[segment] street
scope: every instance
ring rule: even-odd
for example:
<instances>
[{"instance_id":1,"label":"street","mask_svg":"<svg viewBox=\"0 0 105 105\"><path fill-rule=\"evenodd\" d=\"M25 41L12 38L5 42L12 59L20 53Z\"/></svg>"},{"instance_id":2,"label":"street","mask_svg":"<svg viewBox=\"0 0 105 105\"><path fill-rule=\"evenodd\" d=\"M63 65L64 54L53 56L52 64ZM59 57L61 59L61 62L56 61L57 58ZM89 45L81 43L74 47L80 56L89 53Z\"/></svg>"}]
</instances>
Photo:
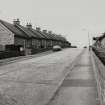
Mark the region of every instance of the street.
<instances>
[{"instance_id":1,"label":"street","mask_svg":"<svg viewBox=\"0 0 105 105\"><path fill-rule=\"evenodd\" d=\"M81 56L80 60L78 61L76 65L72 70L66 77L61 86L61 87L54 98L49 104L50 105L100 105L99 103L97 90L96 85L97 87L92 66L92 63L90 57L89 51L86 50Z\"/></svg>"},{"instance_id":2,"label":"street","mask_svg":"<svg viewBox=\"0 0 105 105\"><path fill-rule=\"evenodd\" d=\"M105 12L105 0L19 0L1 0L0 5L0 105L105 105Z\"/></svg>"},{"instance_id":3,"label":"street","mask_svg":"<svg viewBox=\"0 0 105 105\"><path fill-rule=\"evenodd\" d=\"M24 60L16 62L6 65L1 66L0 69L0 104L3 105L9 104L10 105L44 105L48 103L50 99L51 99L58 88L60 86L68 71L67 67L68 68L69 66L69 72L72 62L76 60L77 56L79 56L83 50L84 49L64 49L64 50L50 54L39 57Z\"/></svg>"}]
</instances>

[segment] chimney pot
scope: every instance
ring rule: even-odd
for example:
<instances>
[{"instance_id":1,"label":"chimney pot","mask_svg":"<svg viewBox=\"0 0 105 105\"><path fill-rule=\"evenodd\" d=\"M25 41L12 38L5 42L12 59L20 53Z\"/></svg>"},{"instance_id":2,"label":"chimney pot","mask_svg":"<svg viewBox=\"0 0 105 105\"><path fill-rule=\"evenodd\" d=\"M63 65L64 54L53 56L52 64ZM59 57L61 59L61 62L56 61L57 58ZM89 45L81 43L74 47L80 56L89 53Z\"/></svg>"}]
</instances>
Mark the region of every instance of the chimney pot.
<instances>
[{"instance_id":1,"label":"chimney pot","mask_svg":"<svg viewBox=\"0 0 105 105\"><path fill-rule=\"evenodd\" d=\"M14 19L13 22L14 25L20 25L20 21L18 17L17 19Z\"/></svg>"},{"instance_id":2,"label":"chimney pot","mask_svg":"<svg viewBox=\"0 0 105 105\"><path fill-rule=\"evenodd\" d=\"M29 29L33 28L32 27L32 24L31 23L27 23L26 27Z\"/></svg>"},{"instance_id":3,"label":"chimney pot","mask_svg":"<svg viewBox=\"0 0 105 105\"><path fill-rule=\"evenodd\" d=\"M43 33L47 33L47 30L43 30Z\"/></svg>"},{"instance_id":4,"label":"chimney pot","mask_svg":"<svg viewBox=\"0 0 105 105\"><path fill-rule=\"evenodd\" d=\"M49 34L52 34L52 31L48 31Z\"/></svg>"},{"instance_id":5,"label":"chimney pot","mask_svg":"<svg viewBox=\"0 0 105 105\"><path fill-rule=\"evenodd\" d=\"M36 27L37 32L38 31L41 31L41 28L40 27Z\"/></svg>"}]
</instances>

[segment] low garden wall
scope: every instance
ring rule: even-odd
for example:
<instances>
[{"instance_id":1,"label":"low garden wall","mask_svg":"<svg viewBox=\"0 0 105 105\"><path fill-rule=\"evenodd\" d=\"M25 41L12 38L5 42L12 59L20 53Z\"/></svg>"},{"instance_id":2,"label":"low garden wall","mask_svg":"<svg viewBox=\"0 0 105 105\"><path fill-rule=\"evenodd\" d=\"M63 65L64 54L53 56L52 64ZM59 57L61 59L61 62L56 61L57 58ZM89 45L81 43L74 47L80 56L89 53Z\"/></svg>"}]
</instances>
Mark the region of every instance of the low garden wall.
<instances>
[{"instance_id":1,"label":"low garden wall","mask_svg":"<svg viewBox=\"0 0 105 105\"><path fill-rule=\"evenodd\" d=\"M0 59L9 58L11 57L24 56L24 51L20 52L21 51L0 51Z\"/></svg>"},{"instance_id":2,"label":"low garden wall","mask_svg":"<svg viewBox=\"0 0 105 105\"><path fill-rule=\"evenodd\" d=\"M101 49L97 49L93 48L92 56L93 58L92 62L93 60L93 65L94 73L96 78L97 84L98 96L99 96L98 100L99 100L101 105L105 105L105 59L104 55L105 57L105 53L104 49L99 48Z\"/></svg>"}]
</instances>

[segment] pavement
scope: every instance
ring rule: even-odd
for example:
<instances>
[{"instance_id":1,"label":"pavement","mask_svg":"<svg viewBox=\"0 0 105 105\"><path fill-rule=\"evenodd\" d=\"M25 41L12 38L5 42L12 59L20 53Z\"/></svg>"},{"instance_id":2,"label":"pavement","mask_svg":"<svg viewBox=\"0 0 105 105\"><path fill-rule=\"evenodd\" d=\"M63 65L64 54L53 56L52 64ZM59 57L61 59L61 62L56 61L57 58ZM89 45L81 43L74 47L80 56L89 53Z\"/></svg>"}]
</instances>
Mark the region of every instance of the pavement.
<instances>
[{"instance_id":1,"label":"pavement","mask_svg":"<svg viewBox=\"0 0 105 105\"><path fill-rule=\"evenodd\" d=\"M51 50L43 52L41 52L36 54L23 56L14 57L2 59L0 59L0 66L10 64L11 63L20 61L34 58L43 56L49 54L53 53L53 51Z\"/></svg>"},{"instance_id":2,"label":"pavement","mask_svg":"<svg viewBox=\"0 0 105 105\"><path fill-rule=\"evenodd\" d=\"M88 50L86 50L81 56L80 60L77 63L70 73L68 74L63 82L61 87L56 95L53 99L49 104L50 105L100 105L99 102L98 97L97 86L95 78L94 73L92 66L92 63L90 58L90 54Z\"/></svg>"},{"instance_id":3,"label":"pavement","mask_svg":"<svg viewBox=\"0 0 105 105\"><path fill-rule=\"evenodd\" d=\"M0 69L0 105L41 105L46 105L53 96L56 91L61 84L65 77L65 76L72 66L73 65L73 61L75 61L77 57L83 50L84 49L66 49L59 52L57 52L39 57L30 59L23 60L6 65L1 66ZM69 69L67 69L68 67Z\"/></svg>"}]
</instances>

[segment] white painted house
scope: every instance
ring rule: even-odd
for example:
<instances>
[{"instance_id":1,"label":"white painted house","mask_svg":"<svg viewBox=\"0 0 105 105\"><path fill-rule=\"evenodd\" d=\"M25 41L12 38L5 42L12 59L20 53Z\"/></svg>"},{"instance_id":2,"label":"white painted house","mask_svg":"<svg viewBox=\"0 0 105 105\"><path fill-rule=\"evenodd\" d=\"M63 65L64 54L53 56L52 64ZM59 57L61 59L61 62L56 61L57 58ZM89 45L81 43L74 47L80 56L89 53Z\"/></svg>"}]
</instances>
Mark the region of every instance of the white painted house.
<instances>
[{"instance_id":1,"label":"white painted house","mask_svg":"<svg viewBox=\"0 0 105 105\"><path fill-rule=\"evenodd\" d=\"M9 45L14 44L14 34L7 28L1 23L0 24L0 51L6 50L5 49L5 45Z\"/></svg>"}]
</instances>

